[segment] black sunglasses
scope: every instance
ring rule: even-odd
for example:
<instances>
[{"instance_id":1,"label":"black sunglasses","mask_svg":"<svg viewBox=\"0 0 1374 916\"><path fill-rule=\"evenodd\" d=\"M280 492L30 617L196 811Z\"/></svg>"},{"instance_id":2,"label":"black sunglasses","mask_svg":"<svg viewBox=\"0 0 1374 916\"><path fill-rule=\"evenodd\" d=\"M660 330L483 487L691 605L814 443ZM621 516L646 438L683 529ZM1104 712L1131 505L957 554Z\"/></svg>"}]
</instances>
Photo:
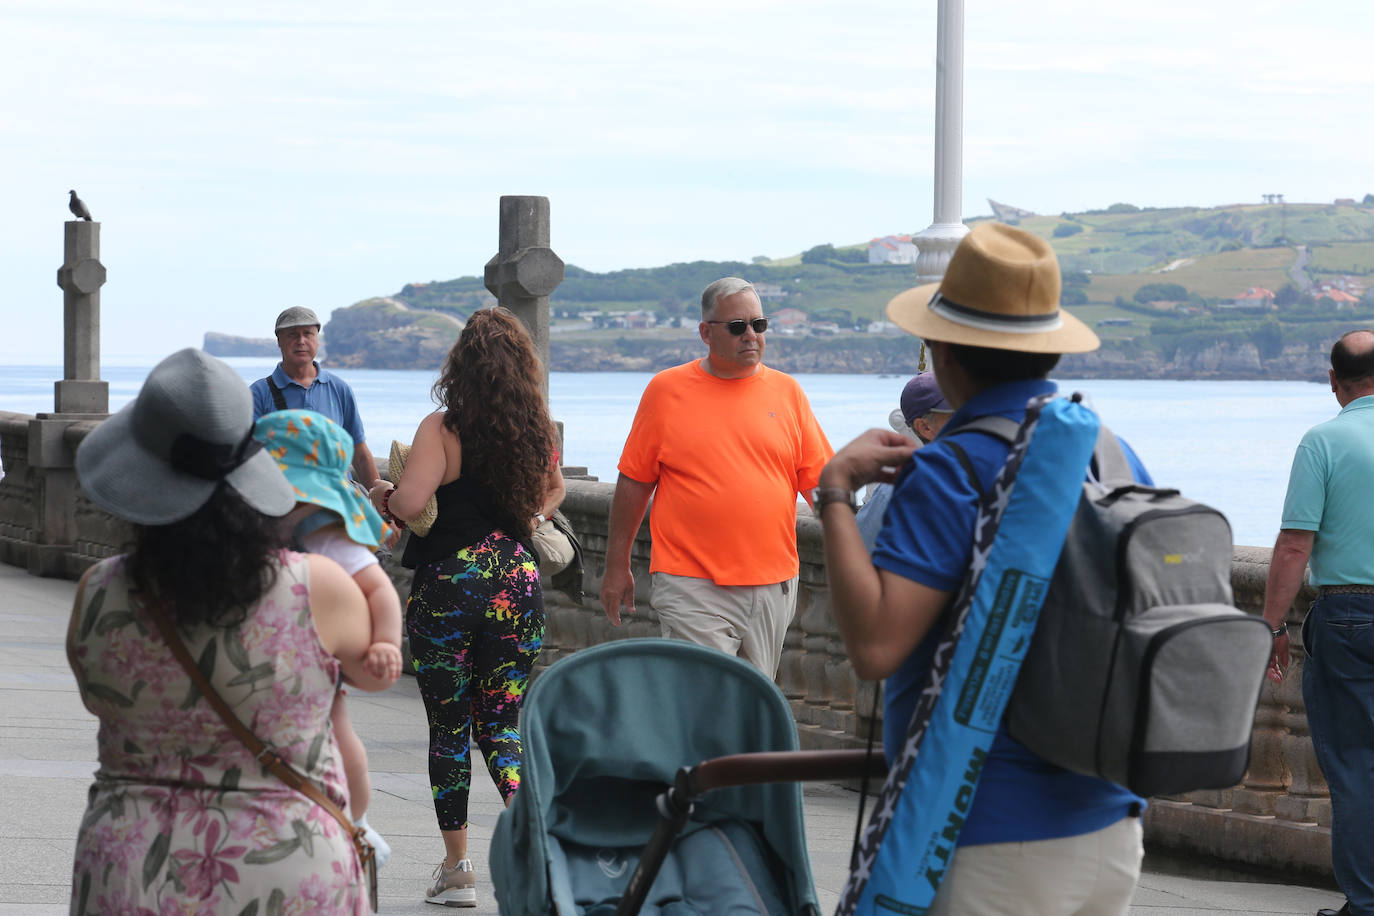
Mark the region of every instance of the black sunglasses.
<instances>
[{"instance_id":1,"label":"black sunglasses","mask_svg":"<svg viewBox=\"0 0 1374 916\"><path fill-rule=\"evenodd\" d=\"M745 333L746 327L752 327L755 333L762 334L766 332L769 322L767 318L760 317L751 320L737 319L727 321L715 320L706 320L707 324L724 324L729 333L734 336L741 336Z\"/></svg>"}]
</instances>

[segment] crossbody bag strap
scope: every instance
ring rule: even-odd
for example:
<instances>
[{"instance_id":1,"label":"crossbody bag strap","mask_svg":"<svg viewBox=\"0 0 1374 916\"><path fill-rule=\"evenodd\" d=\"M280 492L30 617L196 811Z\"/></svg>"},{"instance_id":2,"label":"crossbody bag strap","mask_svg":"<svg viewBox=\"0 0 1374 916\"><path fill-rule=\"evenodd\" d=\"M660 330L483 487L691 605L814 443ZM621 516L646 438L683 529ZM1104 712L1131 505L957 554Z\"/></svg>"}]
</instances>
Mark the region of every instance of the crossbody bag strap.
<instances>
[{"instance_id":1,"label":"crossbody bag strap","mask_svg":"<svg viewBox=\"0 0 1374 916\"><path fill-rule=\"evenodd\" d=\"M252 754L255 759L289 787L308 797L336 819L350 837L355 836L361 828L357 828L337 804L246 727L215 689L192 657L163 606L154 605L149 608L154 622L166 643L187 674L230 731Z\"/></svg>"}]
</instances>

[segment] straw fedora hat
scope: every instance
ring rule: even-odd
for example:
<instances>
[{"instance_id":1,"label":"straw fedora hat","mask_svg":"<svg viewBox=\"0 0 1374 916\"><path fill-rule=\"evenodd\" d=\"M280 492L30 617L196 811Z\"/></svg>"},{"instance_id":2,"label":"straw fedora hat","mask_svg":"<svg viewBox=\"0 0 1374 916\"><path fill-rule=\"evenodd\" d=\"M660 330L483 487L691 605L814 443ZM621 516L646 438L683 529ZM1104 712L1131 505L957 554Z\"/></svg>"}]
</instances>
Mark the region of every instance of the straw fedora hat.
<instances>
[{"instance_id":1,"label":"straw fedora hat","mask_svg":"<svg viewBox=\"0 0 1374 916\"><path fill-rule=\"evenodd\" d=\"M436 496L431 495L419 515L405 524L415 534L422 537L427 535L437 519L438 511ZM389 476L393 485L398 484L401 479L410 451L410 447L394 439L391 444L388 463Z\"/></svg>"},{"instance_id":2,"label":"straw fedora hat","mask_svg":"<svg viewBox=\"0 0 1374 916\"><path fill-rule=\"evenodd\" d=\"M959 243L940 282L919 286L899 294L886 306L889 319L903 329L924 339L965 345L1039 353L1078 353L1096 350L1101 342L1092 330L1060 306L1061 276L1051 245L1037 236L1001 223L987 222L976 225Z\"/></svg>"}]
</instances>

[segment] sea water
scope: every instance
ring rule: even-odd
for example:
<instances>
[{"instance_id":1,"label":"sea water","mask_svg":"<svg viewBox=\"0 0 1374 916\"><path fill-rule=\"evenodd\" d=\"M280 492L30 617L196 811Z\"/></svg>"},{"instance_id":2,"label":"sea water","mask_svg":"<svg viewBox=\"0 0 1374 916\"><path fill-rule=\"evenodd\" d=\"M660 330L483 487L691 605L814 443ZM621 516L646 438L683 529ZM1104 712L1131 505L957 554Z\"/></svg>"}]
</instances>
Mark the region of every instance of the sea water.
<instances>
[{"instance_id":1,"label":"sea water","mask_svg":"<svg viewBox=\"0 0 1374 916\"><path fill-rule=\"evenodd\" d=\"M1096 380L1064 380L1060 390L1084 392L1108 425L1131 444L1157 481L1222 510L1230 520L1236 544L1269 546L1277 533L1289 468L1297 442L1309 427L1335 415L1339 408L1327 386L1302 382ZM553 373L550 380L551 411L564 426L566 464L583 466L602 480L615 481L618 456L650 373ZM420 420L435 407L429 393L436 376L431 371L336 370L355 390L371 449L383 464L393 438L409 443ZM797 375L830 442L836 449L870 427L887 428L888 413L896 407L905 376L816 374ZM0 366L0 409L31 414L53 410L53 381L61 377L60 366ZM110 410L117 410L135 397L152 361L120 365L107 362L101 376L110 383ZM263 357L226 359L248 382L266 375L276 363Z\"/></svg>"}]
</instances>

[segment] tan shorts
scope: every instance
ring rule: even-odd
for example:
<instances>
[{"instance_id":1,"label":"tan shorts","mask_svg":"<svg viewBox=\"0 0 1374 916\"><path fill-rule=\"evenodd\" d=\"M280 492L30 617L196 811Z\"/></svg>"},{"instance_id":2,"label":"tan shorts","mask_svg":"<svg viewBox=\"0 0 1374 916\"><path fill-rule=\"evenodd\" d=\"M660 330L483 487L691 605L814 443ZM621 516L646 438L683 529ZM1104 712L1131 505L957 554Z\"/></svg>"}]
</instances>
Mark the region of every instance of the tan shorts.
<instances>
[{"instance_id":1,"label":"tan shorts","mask_svg":"<svg viewBox=\"0 0 1374 916\"><path fill-rule=\"evenodd\" d=\"M721 586L708 579L680 576L656 571L651 578L651 603L658 615L663 636L692 642L738 656L754 665L771 679L776 675L786 631L796 611L798 578L761 586Z\"/></svg>"},{"instance_id":2,"label":"tan shorts","mask_svg":"<svg viewBox=\"0 0 1374 916\"><path fill-rule=\"evenodd\" d=\"M1019 916L1024 913L1048 916L1124 916L1128 913L1143 857L1141 818L1128 817L1093 833L1056 839L959 847L929 911L930 916Z\"/></svg>"}]
</instances>

